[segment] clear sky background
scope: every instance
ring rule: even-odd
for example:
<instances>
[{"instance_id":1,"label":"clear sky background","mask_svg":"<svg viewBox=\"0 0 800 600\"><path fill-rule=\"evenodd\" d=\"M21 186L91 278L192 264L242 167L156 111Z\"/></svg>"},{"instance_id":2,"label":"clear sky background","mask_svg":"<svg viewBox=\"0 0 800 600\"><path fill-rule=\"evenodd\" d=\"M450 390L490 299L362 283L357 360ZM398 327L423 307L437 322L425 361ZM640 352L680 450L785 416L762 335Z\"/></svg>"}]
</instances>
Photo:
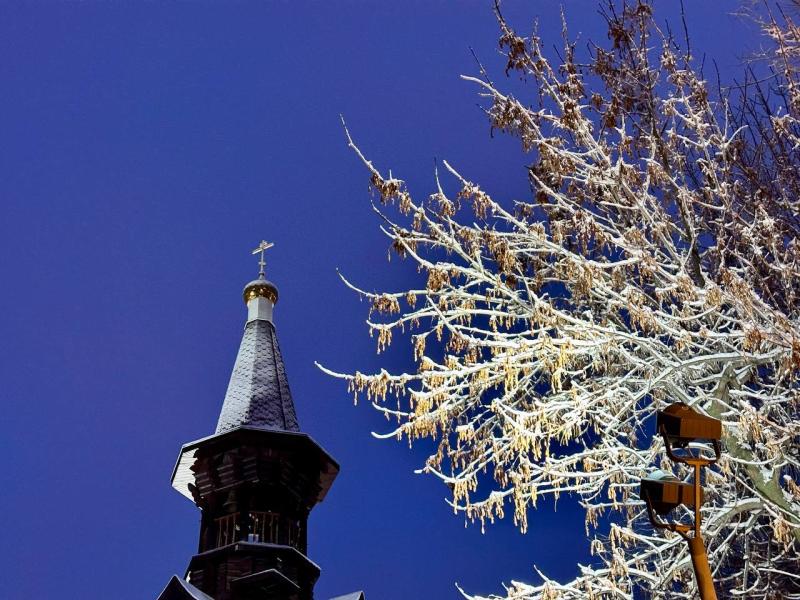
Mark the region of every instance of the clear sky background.
<instances>
[{"instance_id":1,"label":"clear sky background","mask_svg":"<svg viewBox=\"0 0 800 600\"><path fill-rule=\"evenodd\" d=\"M367 289L399 288L416 277L412 265L386 259L388 245L369 206L366 171L346 148L338 114L344 113L354 137L379 167L407 180L418 197L433 191L433 158L445 158L502 201L526 196L525 157L512 139L491 136L474 88L457 77L478 71L468 47L472 46L495 80L503 80L504 61L497 53L497 27L488 1L458 2L95 2L1 3L0 8L0 258L0 512L2 516L0 598L146 599L155 597L174 572L182 575L197 545L198 511L168 483L180 445L213 432L245 321L240 288L258 272L250 251L263 237L277 243L268 256L268 275L280 288L276 324L301 425L343 466L334 488L310 518L309 556L323 568L316 590L319 600L363 588L369 600L459 597L454 582L476 593L500 592L502 581L534 579L533 564L555 578L571 577L577 560L588 560L582 515L570 501L540 507L524 537L507 521L481 532L447 508L448 490L437 480L413 474L428 448L372 439L369 431L385 431L389 425L364 403L355 408L345 386L316 370L314 359L341 371L407 364L410 346L379 358L364 324L367 308L337 280L336 268ZM685 2L695 51L716 58L724 77L738 73L740 60L760 44L755 26L727 14L738 2ZM559 44L558 2L506 2L508 19L524 32L538 15L542 37ZM564 3L572 34L605 42L605 30L593 0ZM679 26L677 2L660 1L656 13Z\"/></svg>"}]
</instances>

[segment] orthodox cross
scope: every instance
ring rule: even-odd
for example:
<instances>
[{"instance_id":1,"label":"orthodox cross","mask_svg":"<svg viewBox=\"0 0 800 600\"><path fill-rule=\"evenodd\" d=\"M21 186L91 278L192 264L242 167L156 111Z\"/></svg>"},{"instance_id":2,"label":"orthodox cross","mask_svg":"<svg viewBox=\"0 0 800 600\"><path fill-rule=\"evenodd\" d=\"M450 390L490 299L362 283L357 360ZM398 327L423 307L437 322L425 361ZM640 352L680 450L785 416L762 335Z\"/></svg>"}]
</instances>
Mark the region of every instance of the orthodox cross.
<instances>
[{"instance_id":1,"label":"orthodox cross","mask_svg":"<svg viewBox=\"0 0 800 600\"><path fill-rule=\"evenodd\" d=\"M265 267L264 252L275 245L272 243L262 240L256 249L252 250L252 254L255 255L260 253L259 267L260 267L259 275L264 278L265 274Z\"/></svg>"}]
</instances>

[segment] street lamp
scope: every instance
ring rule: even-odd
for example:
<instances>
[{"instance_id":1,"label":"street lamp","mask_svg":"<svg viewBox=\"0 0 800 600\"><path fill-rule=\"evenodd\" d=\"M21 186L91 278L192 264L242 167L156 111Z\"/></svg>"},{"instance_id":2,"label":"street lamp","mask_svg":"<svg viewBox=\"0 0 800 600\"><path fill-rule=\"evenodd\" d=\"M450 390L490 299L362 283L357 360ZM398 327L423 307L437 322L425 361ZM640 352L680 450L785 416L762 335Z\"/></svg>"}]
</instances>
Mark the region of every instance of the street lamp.
<instances>
[{"instance_id":1,"label":"street lamp","mask_svg":"<svg viewBox=\"0 0 800 600\"><path fill-rule=\"evenodd\" d=\"M678 402L657 413L657 430L664 440L667 455L673 462L691 465L694 470L693 484L682 482L669 472L657 471L642 480L640 495L646 502L649 518L654 527L676 532L687 541L698 585L701 600L717 600L701 530L701 515L700 510L703 500L703 491L701 485L701 468L719 461L721 453L722 426L720 421L697 412L685 403ZM694 525L661 520L657 515L664 517L680 505L691 506L694 510ZM713 457L709 455L707 443L712 443Z\"/></svg>"}]
</instances>

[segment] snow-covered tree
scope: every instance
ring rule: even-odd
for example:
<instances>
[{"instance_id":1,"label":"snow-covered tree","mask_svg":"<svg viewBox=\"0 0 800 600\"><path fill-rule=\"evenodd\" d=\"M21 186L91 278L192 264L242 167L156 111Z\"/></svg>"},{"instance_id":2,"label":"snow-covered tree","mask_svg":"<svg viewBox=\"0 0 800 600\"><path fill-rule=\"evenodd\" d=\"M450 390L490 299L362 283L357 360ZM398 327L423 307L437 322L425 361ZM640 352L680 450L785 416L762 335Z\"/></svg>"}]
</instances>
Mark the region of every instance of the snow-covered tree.
<instances>
[{"instance_id":1,"label":"snow-covered tree","mask_svg":"<svg viewBox=\"0 0 800 600\"><path fill-rule=\"evenodd\" d=\"M570 494L585 507L587 532L595 559L574 581L513 582L504 587L507 598L693 598L697 592L686 545L679 536L652 529L638 492L640 479L656 467L688 476L666 459L661 439L654 435L654 413L679 400L724 422L724 458L706 472L703 520L711 567L721 598L800 598L800 385L800 28L787 14L767 15L762 24L771 48L768 77L756 79L746 70L741 84L711 89L690 54L687 42L656 26L649 3L606 7L609 43L591 47L584 65L565 32L563 51L549 59L537 34L521 38L497 11L508 74L520 74L530 93L516 98L485 76L463 78L479 87L492 127L518 138L525 153L532 197L526 201L500 201L445 161L446 176L460 191L447 196L442 185L423 201L413 199L402 180L386 175L370 162L347 134L350 145L366 167L393 250L417 264L425 279L417 288L374 294L347 283L371 301L369 324L381 351L404 331L412 345L417 368L414 372L328 373L347 380L356 396L364 395L397 425L385 437L437 439L437 448L419 469L443 480L452 491L453 509L482 524L510 513L523 532L539 498Z\"/></svg>"}]
</instances>

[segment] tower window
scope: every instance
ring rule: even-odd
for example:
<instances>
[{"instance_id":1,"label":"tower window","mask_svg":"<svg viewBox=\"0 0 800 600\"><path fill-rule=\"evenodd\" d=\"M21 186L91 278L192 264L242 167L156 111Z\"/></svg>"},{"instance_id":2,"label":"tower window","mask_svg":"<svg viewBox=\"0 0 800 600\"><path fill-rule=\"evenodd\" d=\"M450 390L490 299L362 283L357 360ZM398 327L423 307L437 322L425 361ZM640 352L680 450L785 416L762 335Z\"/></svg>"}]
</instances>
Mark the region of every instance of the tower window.
<instances>
[{"instance_id":1,"label":"tower window","mask_svg":"<svg viewBox=\"0 0 800 600\"><path fill-rule=\"evenodd\" d=\"M249 514L250 526L248 531L247 540L251 542L262 543L272 543L290 545L296 548L300 548L301 541L301 525L300 521L284 517L277 513L261 511L251 511Z\"/></svg>"},{"instance_id":2,"label":"tower window","mask_svg":"<svg viewBox=\"0 0 800 600\"><path fill-rule=\"evenodd\" d=\"M248 537L248 541L267 543L279 543L280 525L280 518L278 514L269 512L255 511L250 511L250 533Z\"/></svg>"},{"instance_id":3,"label":"tower window","mask_svg":"<svg viewBox=\"0 0 800 600\"><path fill-rule=\"evenodd\" d=\"M216 547L224 546L233 543L235 540L236 520L238 513L232 514L216 519L217 542Z\"/></svg>"}]
</instances>

